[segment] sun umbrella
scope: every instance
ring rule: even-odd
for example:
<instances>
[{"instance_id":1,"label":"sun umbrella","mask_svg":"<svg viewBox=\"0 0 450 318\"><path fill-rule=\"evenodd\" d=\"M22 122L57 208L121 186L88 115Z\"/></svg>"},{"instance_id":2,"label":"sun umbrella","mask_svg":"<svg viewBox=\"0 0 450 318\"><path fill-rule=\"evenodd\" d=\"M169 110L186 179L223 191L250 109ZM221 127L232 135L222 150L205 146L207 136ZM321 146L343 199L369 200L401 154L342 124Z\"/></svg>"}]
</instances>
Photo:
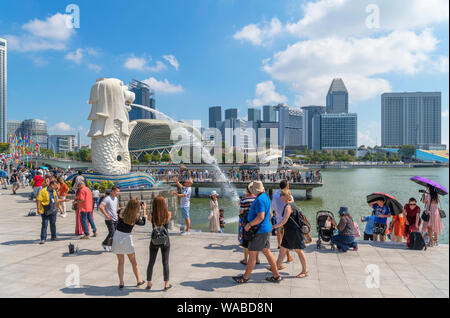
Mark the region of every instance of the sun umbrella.
<instances>
[{"instance_id":1,"label":"sun umbrella","mask_svg":"<svg viewBox=\"0 0 450 318\"><path fill-rule=\"evenodd\" d=\"M402 213L403 209L403 207L401 203L399 203L395 197L388 194L382 193L373 193L367 196L367 201L368 203L377 199L381 199L385 201L390 210L393 215L398 215Z\"/></svg>"},{"instance_id":2,"label":"sun umbrella","mask_svg":"<svg viewBox=\"0 0 450 318\"><path fill-rule=\"evenodd\" d=\"M443 186L439 184L438 183L426 178L418 176L416 176L409 179L416 183L423 186L427 186L429 185L435 187L439 195L447 195L448 193L447 189Z\"/></svg>"}]
</instances>

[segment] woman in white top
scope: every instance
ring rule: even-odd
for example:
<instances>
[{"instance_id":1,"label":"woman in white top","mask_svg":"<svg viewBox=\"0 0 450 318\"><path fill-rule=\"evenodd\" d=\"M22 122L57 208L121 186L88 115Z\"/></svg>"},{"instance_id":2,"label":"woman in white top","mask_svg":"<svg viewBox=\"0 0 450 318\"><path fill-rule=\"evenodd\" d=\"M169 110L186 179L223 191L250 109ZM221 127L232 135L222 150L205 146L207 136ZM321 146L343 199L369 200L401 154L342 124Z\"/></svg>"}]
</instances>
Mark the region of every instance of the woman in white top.
<instances>
[{"instance_id":1,"label":"woman in white top","mask_svg":"<svg viewBox=\"0 0 450 318\"><path fill-rule=\"evenodd\" d=\"M209 224L209 229L211 233L218 232L220 231L220 227L219 216L220 218L218 199L217 200L218 195L216 191L212 191L210 198L211 198L210 203L211 211L209 216L210 226Z\"/></svg>"}]
</instances>

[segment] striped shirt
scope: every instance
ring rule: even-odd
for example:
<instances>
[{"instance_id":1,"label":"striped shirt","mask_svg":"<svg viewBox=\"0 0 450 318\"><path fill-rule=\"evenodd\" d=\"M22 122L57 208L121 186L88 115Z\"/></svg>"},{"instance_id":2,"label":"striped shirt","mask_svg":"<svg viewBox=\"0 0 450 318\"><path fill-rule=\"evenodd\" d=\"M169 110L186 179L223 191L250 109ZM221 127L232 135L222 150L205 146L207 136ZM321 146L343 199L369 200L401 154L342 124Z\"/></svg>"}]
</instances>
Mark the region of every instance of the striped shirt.
<instances>
[{"instance_id":1,"label":"striped shirt","mask_svg":"<svg viewBox=\"0 0 450 318\"><path fill-rule=\"evenodd\" d=\"M251 196L245 197L240 200L240 209L243 210L244 213L249 211L252 204L255 201L256 197L257 196L252 195Z\"/></svg>"}]
</instances>

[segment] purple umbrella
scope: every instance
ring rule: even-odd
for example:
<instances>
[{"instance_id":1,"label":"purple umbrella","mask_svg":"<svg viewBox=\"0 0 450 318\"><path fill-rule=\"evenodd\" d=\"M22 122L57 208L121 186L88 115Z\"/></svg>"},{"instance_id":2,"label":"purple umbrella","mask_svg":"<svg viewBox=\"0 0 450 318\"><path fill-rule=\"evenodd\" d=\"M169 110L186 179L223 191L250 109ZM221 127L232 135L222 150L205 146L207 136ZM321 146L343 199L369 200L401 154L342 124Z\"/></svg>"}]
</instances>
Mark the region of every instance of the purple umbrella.
<instances>
[{"instance_id":1,"label":"purple umbrella","mask_svg":"<svg viewBox=\"0 0 450 318\"><path fill-rule=\"evenodd\" d=\"M433 187L437 189L438 194L443 195L447 195L448 193L447 189L443 186L429 179L422 177L416 176L409 179L412 180L412 181L423 186L428 186L428 185Z\"/></svg>"}]
</instances>

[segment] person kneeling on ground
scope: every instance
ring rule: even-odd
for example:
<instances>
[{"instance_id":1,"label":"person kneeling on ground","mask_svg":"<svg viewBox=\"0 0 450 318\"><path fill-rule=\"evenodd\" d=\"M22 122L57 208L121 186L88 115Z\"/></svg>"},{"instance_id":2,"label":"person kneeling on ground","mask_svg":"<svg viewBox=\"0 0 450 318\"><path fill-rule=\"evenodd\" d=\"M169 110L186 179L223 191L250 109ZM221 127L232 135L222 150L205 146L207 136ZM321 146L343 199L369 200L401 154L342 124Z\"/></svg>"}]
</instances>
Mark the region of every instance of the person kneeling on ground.
<instances>
[{"instance_id":1,"label":"person kneeling on ground","mask_svg":"<svg viewBox=\"0 0 450 318\"><path fill-rule=\"evenodd\" d=\"M332 237L331 242L336 245L339 251L344 252L348 251L348 249L352 247L356 251L358 250L358 246L354 238L355 229L353 220L348 211L348 207L341 207L339 211L340 221L337 226L333 219L333 225L337 227L339 234Z\"/></svg>"}]
</instances>

